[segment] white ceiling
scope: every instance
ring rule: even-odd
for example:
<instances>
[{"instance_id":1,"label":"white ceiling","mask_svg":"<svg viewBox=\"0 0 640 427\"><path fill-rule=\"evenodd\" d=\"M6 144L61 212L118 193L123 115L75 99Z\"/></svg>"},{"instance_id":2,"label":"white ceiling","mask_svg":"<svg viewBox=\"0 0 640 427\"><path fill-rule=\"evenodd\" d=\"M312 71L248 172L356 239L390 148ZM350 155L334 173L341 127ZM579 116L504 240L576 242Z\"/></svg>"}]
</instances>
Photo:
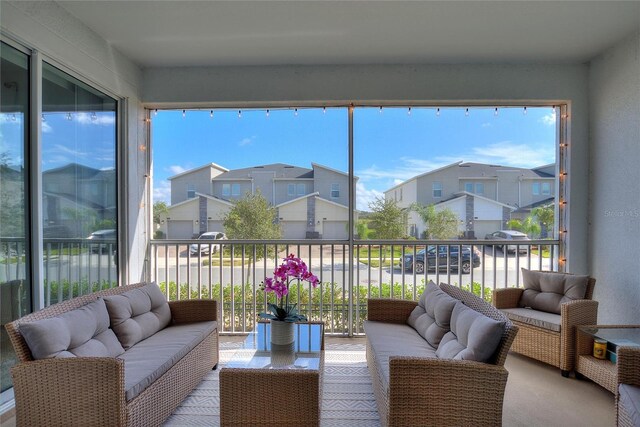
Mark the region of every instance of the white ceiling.
<instances>
[{"instance_id":1,"label":"white ceiling","mask_svg":"<svg viewBox=\"0 0 640 427\"><path fill-rule=\"evenodd\" d=\"M62 1L58 3L141 67L318 64L414 64L437 63L496 63L585 62L640 28L640 1L514 1L368 1L224 1L99 1Z\"/></svg>"}]
</instances>

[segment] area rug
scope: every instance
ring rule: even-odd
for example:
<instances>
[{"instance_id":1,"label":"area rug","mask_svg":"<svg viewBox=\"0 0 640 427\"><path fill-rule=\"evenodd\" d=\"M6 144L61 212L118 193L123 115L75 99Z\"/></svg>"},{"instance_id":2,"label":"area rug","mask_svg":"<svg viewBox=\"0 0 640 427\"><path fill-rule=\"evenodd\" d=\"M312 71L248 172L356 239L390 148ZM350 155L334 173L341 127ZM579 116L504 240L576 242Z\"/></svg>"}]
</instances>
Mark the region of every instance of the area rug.
<instances>
[{"instance_id":1,"label":"area rug","mask_svg":"<svg viewBox=\"0 0 640 427\"><path fill-rule=\"evenodd\" d=\"M379 427L380 423L370 377L366 364L364 344L351 344L331 343L326 345L325 356L325 365L323 377L323 396L321 416L321 427ZM210 373L182 403L166 421L165 427L190 426L219 426L219 369ZM220 343L220 361L221 365L228 361L239 347L241 343Z\"/></svg>"}]
</instances>

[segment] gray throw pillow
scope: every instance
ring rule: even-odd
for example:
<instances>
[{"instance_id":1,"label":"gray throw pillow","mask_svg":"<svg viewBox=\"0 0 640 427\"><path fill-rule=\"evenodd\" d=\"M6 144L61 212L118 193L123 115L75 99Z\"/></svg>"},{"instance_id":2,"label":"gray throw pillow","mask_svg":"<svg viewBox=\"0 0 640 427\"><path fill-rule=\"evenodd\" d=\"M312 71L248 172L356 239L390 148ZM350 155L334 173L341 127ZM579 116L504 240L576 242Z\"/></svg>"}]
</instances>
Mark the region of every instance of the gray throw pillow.
<instances>
[{"instance_id":1,"label":"gray throw pillow","mask_svg":"<svg viewBox=\"0 0 640 427\"><path fill-rule=\"evenodd\" d=\"M169 306L165 297L155 283L151 283L145 286L133 289L124 293L105 297L106 304L112 328L121 344L126 349L147 338L169 325L171 321L171 314Z\"/></svg>"},{"instance_id":2,"label":"gray throw pillow","mask_svg":"<svg viewBox=\"0 0 640 427\"><path fill-rule=\"evenodd\" d=\"M450 321L452 312L457 300L447 294L443 291L434 282L429 281L419 301L418 305L409 316L407 323L415 329L432 347L437 348L442 338L450 329Z\"/></svg>"},{"instance_id":3,"label":"gray throw pillow","mask_svg":"<svg viewBox=\"0 0 640 427\"><path fill-rule=\"evenodd\" d=\"M575 275L551 272L533 271L522 268L524 291L520 301L520 307L526 307L550 313L561 314L561 304L574 300L584 299L587 288L589 276L583 275Z\"/></svg>"},{"instance_id":4,"label":"gray throw pillow","mask_svg":"<svg viewBox=\"0 0 640 427\"><path fill-rule=\"evenodd\" d=\"M109 326L109 316L106 309L104 300L100 298L95 301L55 317L22 324L19 326L19 330L26 342L34 359L74 357L116 357L125 351Z\"/></svg>"},{"instance_id":5,"label":"gray throw pillow","mask_svg":"<svg viewBox=\"0 0 640 427\"><path fill-rule=\"evenodd\" d=\"M471 360L481 362L487 362L496 351L503 335L505 322L494 320L466 306L462 302L458 301L455 306L451 318L451 330L442 339L436 353L437 358L463 360Z\"/></svg>"}]
</instances>

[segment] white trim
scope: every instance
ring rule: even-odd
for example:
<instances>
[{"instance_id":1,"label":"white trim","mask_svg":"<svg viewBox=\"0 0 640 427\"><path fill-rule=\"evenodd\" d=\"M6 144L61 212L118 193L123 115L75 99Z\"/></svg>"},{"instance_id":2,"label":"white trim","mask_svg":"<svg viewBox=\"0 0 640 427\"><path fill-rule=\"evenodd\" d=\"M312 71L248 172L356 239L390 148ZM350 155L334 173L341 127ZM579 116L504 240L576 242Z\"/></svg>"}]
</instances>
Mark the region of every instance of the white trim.
<instances>
[{"instance_id":1,"label":"white trim","mask_svg":"<svg viewBox=\"0 0 640 427\"><path fill-rule=\"evenodd\" d=\"M167 178L167 180L171 180L177 178L208 168L214 168L219 170L222 172L228 172L229 170L221 166L214 163L210 163L196 168L185 171Z\"/></svg>"},{"instance_id":2,"label":"white trim","mask_svg":"<svg viewBox=\"0 0 640 427\"><path fill-rule=\"evenodd\" d=\"M167 206L168 209L170 209L181 206L198 201L198 196L201 196L213 201L228 205L229 206L233 206L233 203L227 201L222 199L216 198L212 196L196 192L196 197L182 201L178 203L171 205Z\"/></svg>"},{"instance_id":3,"label":"white trim","mask_svg":"<svg viewBox=\"0 0 640 427\"><path fill-rule=\"evenodd\" d=\"M275 206L279 208L288 204L294 203L303 199L307 198L311 196L317 196L320 194L317 192L313 192L315 193L310 193L282 203Z\"/></svg>"},{"instance_id":4,"label":"white trim","mask_svg":"<svg viewBox=\"0 0 640 427\"><path fill-rule=\"evenodd\" d=\"M316 197L317 200L333 205L341 208L348 209L348 206L323 198L318 195Z\"/></svg>"},{"instance_id":5,"label":"white trim","mask_svg":"<svg viewBox=\"0 0 640 427\"><path fill-rule=\"evenodd\" d=\"M514 210L518 208L508 205L486 197L474 193L470 193L465 191L460 191L462 192L457 192L453 194L456 195L460 195L460 197L467 195L495 204ZM443 203L448 203L446 202L440 202ZM455 200L457 199L453 199L451 200Z\"/></svg>"}]
</instances>

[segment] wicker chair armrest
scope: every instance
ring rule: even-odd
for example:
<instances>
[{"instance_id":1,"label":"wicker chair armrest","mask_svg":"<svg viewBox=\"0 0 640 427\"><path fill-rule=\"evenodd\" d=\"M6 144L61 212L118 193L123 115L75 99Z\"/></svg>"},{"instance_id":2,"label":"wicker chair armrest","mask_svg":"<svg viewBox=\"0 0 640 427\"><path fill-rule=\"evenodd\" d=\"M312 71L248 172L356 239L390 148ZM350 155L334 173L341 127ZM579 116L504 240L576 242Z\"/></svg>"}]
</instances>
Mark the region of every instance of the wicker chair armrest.
<instances>
[{"instance_id":1,"label":"wicker chair armrest","mask_svg":"<svg viewBox=\"0 0 640 427\"><path fill-rule=\"evenodd\" d=\"M217 301L208 299L204 299L200 300L191 300L173 301L169 302L173 322L177 324L184 323L206 321L213 321L217 320Z\"/></svg>"},{"instance_id":2,"label":"wicker chair armrest","mask_svg":"<svg viewBox=\"0 0 640 427\"><path fill-rule=\"evenodd\" d=\"M423 425L427 416L429 425L501 425L504 394L509 372L502 366L472 361L393 356L389 360L390 367L389 386L390 417L407 420L406 425ZM478 396L482 396L482 405L477 404ZM422 410L416 412L417 401Z\"/></svg>"},{"instance_id":3,"label":"wicker chair armrest","mask_svg":"<svg viewBox=\"0 0 640 427\"><path fill-rule=\"evenodd\" d=\"M598 301L590 300L582 299L584 300L576 300L565 303L561 305L561 330L575 332L575 326L588 325L593 325L597 323L597 319Z\"/></svg>"},{"instance_id":4,"label":"wicker chair armrest","mask_svg":"<svg viewBox=\"0 0 640 427\"><path fill-rule=\"evenodd\" d=\"M410 314L418 304L416 301L403 300L399 299L368 299L367 306L367 320L401 324L405 323Z\"/></svg>"},{"instance_id":5,"label":"wicker chair armrest","mask_svg":"<svg viewBox=\"0 0 640 427\"><path fill-rule=\"evenodd\" d=\"M492 299L493 306L499 309L516 308L518 307L518 303L525 289L519 288L501 288L494 291L493 290Z\"/></svg>"},{"instance_id":6,"label":"wicker chair armrest","mask_svg":"<svg viewBox=\"0 0 640 427\"><path fill-rule=\"evenodd\" d=\"M81 425L106 426L126 425L126 405L124 385L124 360L113 358L83 357L77 358L45 359L20 363L11 369L15 393L17 425L34 426L60 425L77 426Z\"/></svg>"},{"instance_id":7,"label":"wicker chair armrest","mask_svg":"<svg viewBox=\"0 0 640 427\"><path fill-rule=\"evenodd\" d=\"M618 383L627 384L635 386L640 386L640 347L623 347L625 346L617 348Z\"/></svg>"}]
</instances>

